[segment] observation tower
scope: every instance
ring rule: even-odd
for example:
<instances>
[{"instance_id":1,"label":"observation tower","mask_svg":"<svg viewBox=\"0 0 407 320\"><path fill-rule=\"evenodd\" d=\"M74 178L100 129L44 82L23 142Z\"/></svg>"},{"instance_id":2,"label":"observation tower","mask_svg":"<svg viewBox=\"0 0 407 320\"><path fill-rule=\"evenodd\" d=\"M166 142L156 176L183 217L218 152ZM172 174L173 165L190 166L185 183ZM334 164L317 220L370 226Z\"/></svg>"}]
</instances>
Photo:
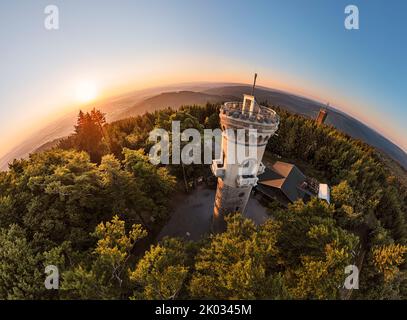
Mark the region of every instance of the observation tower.
<instances>
[{"instance_id":1,"label":"observation tower","mask_svg":"<svg viewBox=\"0 0 407 320\"><path fill-rule=\"evenodd\" d=\"M260 106L256 101L254 95L257 74L255 74L253 86L251 95L244 94L243 102L228 102L224 103L220 110L220 121L222 133L222 147L221 158L213 160L211 168L213 173L218 179L214 206L213 221L213 232L218 233L224 231L226 226L224 220L224 216L235 212L239 212L243 214L250 196L252 188L257 185L258 175L264 173L265 167L261 161L268 141L277 131L279 123L279 117L274 110L264 106Z\"/></svg>"}]
</instances>

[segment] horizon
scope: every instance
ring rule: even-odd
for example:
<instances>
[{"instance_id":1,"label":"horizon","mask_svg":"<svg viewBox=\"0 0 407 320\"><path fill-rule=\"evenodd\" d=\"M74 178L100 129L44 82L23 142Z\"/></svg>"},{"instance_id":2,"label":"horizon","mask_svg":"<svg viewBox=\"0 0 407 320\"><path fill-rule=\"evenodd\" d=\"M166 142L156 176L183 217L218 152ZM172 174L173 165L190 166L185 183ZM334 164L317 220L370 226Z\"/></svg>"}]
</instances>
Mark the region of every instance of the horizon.
<instances>
[{"instance_id":1,"label":"horizon","mask_svg":"<svg viewBox=\"0 0 407 320\"><path fill-rule=\"evenodd\" d=\"M76 113L80 111L87 111L93 108L98 108L98 104L106 103L110 100L115 100L124 96L139 93L145 91L160 89L164 91L159 91L151 96L152 97L167 93L172 93L184 91L201 92L198 90L191 90L181 87L199 85L209 85L208 88L234 86L244 86L251 87L253 84L240 82L226 82L222 81L218 82L208 81L189 81L187 82L170 83L159 86L151 86L143 88L137 88L129 89L109 95L105 96L87 104L76 105L72 107L63 108L61 112L51 115L45 123L41 123L38 127L32 128L31 132L4 152L0 152L0 159L4 158L10 153L19 148L21 145L30 140L32 136L56 122L61 120L71 114L76 117ZM366 126L386 139L397 147L407 155L407 150L385 135L378 129L360 119L356 116L346 111L335 105L329 104L328 108L352 118ZM275 88L266 86L256 83L256 88L272 91L277 91L303 98L322 105L326 105L325 103L317 98L303 94L291 92L283 89Z\"/></svg>"},{"instance_id":2,"label":"horizon","mask_svg":"<svg viewBox=\"0 0 407 320\"><path fill-rule=\"evenodd\" d=\"M371 128L399 147L403 152L407 154L407 131L404 124L407 114L405 103L405 84L407 45L399 40L407 24L400 13L407 10L407 4L401 1L394 2L391 8L376 1L352 1L360 8L361 30L346 30L343 26L345 0L331 3L315 0L305 4L296 0L289 3L257 1L250 6L255 19L243 26L237 21L246 17L246 2L218 3L211 1L205 4L178 1L171 4L161 1L153 3L124 1L117 5L113 2L52 1L59 7L61 29L50 31L43 27L44 9L49 3L41 0L34 3L1 3L0 19L7 28L0 28L0 42L4 48L0 65L2 72L0 79L0 93L5 107L0 109L0 133L3 139L0 149L0 158L50 122L85 105L74 98L79 83L88 82L85 92L80 93L79 100L93 99L97 101L109 99L127 92L182 83L236 83L249 85L254 72L259 73L258 86L302 96L323 104L327 103ZM180 24L176 21L181 15L184 21ZM213 22L208 26L205 16ZM384 17L386 22L376 24Z\"/></svg>"}]
</instances>

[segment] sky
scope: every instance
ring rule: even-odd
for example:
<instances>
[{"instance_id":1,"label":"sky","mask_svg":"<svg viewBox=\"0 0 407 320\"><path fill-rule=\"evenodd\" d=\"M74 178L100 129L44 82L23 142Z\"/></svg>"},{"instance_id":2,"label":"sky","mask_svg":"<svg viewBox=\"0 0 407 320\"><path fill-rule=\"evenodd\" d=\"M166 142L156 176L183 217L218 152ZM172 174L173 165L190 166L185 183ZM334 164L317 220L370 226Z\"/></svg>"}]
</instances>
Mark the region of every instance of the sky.
<instances>
[{"instance_id":1,"label":"sky","mask_svg":"<svg viewBox=\"0 0 407 320\"><path fill-rule=\"evenodd\" d=\"M0 156L52 119L81 105L78 92L87 82L99 99L126 91L183 82L205 81L251 83L254 71L258 73L258 84L299 94L330 104L352 115L378 131L407 151L407 1L401 0L384 1L328 0L241 1L237 0L135 0L131 1L83 0L3 0L0 4ZM59 30L48 30L44 27L45 7L51 3L59 8ZM359 8L359 30L348 30L344 27L345 7L351 3Z\"/></svg>"}]
</instances>

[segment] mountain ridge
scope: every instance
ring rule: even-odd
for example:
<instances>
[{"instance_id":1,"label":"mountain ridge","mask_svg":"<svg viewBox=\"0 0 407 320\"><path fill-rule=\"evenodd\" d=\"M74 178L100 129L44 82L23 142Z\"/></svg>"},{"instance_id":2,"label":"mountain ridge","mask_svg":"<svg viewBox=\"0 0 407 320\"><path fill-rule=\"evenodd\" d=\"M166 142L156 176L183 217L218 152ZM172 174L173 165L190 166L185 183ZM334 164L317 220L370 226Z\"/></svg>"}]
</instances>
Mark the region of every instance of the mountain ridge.
<instances>
[{"instance_id":1,"label":"mountain ridge","mask_svg":"<svg viewBox=\"0 0 407 320\"><path fill-rule=\"evenodd\" d=\"M244 93L251 92L251 86L240 84L225 84L219 83L211 85L206 83L204 84L192 84L178 85L135 91L111 98L94 105L97 108L107 113L106 117L108 122L140 114L148 111L152 112L156 110L168 107L178 108L183 105L204 105L208 103L219 103L232 100L241 100ZM328 107L328 115L326 123L332 126L354 138L362 140L383 152L407 170L407 155L401 148L385 137L359 120L333 107ZM6 170L9 162L16 158L23 158L47 144L54 145L50 142L68 135L72 132L76 117L76 112L71 112L63 117L47 125L35 135L34 135L5 155L0 160L0 170ZM279 90L263 87L256 87L255 95L258 102L278 106L288 111L312 118L316 117L320 108L326 106L314 100Z\"/></svg>"}]
</instances>

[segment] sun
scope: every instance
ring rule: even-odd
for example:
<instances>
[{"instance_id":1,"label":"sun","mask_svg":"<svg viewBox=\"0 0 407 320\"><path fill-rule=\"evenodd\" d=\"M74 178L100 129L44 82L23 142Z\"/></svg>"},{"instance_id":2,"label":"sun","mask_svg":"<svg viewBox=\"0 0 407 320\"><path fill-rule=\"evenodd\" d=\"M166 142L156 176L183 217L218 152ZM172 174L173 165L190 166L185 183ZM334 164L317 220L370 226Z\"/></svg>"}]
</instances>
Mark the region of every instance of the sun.
<instances>
[{"instance_id":1,"label":"sun","mask_svg":"<svg viewBox=\"0 0 407 320\"><path fill-rule=\"evenodd\" d=\"M93 101L97 98L98 94L98 92L97 87L95 83L91 81L80 81L76 86L75 99L80 103L88 103Z\"/></svg>"}]
</instances>

